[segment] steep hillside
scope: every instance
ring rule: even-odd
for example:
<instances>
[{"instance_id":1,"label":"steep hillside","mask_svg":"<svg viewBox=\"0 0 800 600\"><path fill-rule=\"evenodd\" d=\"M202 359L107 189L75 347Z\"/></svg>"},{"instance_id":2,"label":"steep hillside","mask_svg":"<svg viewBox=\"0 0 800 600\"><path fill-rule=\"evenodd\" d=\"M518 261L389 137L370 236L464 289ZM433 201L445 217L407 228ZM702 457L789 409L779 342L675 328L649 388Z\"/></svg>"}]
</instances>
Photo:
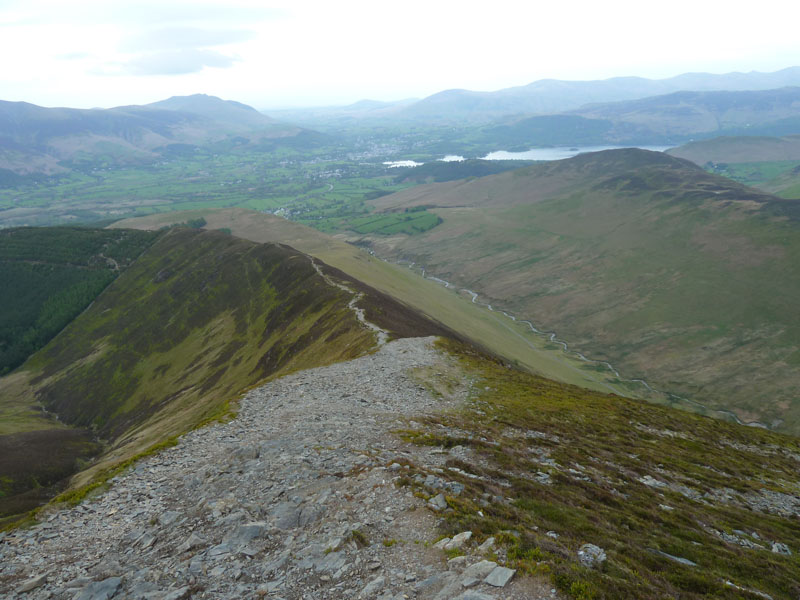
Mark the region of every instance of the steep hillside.
<instances>
[{"instance_id":1,"label":"steep hillside","mask_svg":"<svg viewBox=\"0 0 800 600\"><path fill-rule=\"evenodd\" d=\"M646 379L651 386L687 396L706 405L734 410L742 421L758 421L789 431L800 432L800 370L800 335L795 304L800 294L800 202L780 199L705 172L690 162L656 153L632 149L595 153L466 182L443 183L417 187L372 201L379 212L423 205L444 219L438 227L408 239L401 236L371 240L377 253L414 260L439 277L479 293L494 305L531 320L537 328L552 331L591 358L610 361L625 377Z\"/></svg>"},{"instance_id":2,"label":"steep hillside","mask_svg":"<svg viewBox=\"0 0 800 600\"><path fill-rule=\"evenodd\" d=\"M109 231L99 229L59 227L55 228L14 228L0 230L0 280L4 282L0 294L0 375L7 373L22 363L29 355L43 346L76 316L123 270L128 267L155 238L157 234L126 230Z\"/></svg>"},{"instance_id":3,"label":"steep hillside","mask_svg":"<svg viewBox=\"0 0 800 600\"><path fill-rule=\"evenodd\" d=\"M484 348L524 368L557 380L596 390L647 398L652 394L638 383L621 381L610 371L597 369L595 365L588 365L573 353L564 353L561 347L540 336L534 335L526 323L513 321L501 313L490 311L453 286L444 286L442 280L422 275L407 263L397 264L379 259L353 244L345 242L340 236L332 237L310 228L276 216L239 209L224 209L209 211L189 211L154 215L121 221L110 227L138 228L156 230L164 226L203 216L208 228L227 228L237 236L255 241L287 244L317 258L417 310L466 338L480 343Z\"/></svg>"},{"instance_id":4,"label":"steep hillside","mask_svg":"<svg viewBox=\"0 0 800 600\"><path fill-rule=\"evenodd\" d=\"M144 106L127 106L105 109L46 108L23 102L0 101L0 169L19 175L34 173L56 174L104 159L116 166L152 162L175 145L203 145L224 143L273 145L282 139L284 143L304 145L314 142L319 135L294 126L278 123L245 105L209 96L176 97Z\"/></svg>"},{"instance_id":5,"label":"steep hillside","mask_svg":"<svg viewBox=\"0 0 800 600\"><path fill-rule=\"evenodd\" d=\"M76 468L75 452L87 453L68 431L78 432L83 445L95 440L103 443L103 453L73 482L79 486L133 456L226 411L244 389L278 374L358 356L376 345L375 334L361 324L350 304L358 290L333 284L339 279L333 270L324 278L309 257L283 245L253 243L216 232L176 229L165 234L103 292L89 308L16 372L0 380L0 422L4 423L0 444L18 448L18 464L4 464L0 505L3 513L14 512L39 500ZM445 330L369 288L362 288L359 305L392 335L444 334ZM56 474L43 479L45 467L26 447L27 442L50 448L49 454L72 457Z\"/></svg>"}]
</instances>

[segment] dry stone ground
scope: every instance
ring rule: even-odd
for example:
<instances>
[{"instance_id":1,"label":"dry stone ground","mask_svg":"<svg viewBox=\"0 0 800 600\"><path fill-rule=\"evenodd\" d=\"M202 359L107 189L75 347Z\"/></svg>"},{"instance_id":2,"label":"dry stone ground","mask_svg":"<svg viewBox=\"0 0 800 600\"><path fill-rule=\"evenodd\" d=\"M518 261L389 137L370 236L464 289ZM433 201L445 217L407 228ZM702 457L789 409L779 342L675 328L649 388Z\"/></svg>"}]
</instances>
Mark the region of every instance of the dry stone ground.
<instances>
[{"instance_id":1,"label":"dry stone ground","mask_svg":"<svg viewBox=\"0 0 800 600\"><path fill-rule=\"evenodd\" d=\"M393 432L410 419L450 408L464 399L464 392L448 400L434 397L411 376L410 370L446 368L450 359L435 349L429 337L388 342L373 354L348 362L300 372L271 382L245 395L237 419L183 435L178 445L139 462L132 470L116 477L106 492L75 507L49 510L37 526L0 535L0 596L5 598L152 599L206 598L369 599L424 598L442 600L528 599L557 597L549 584L520 576L482 556L490 550L464 534L454 542L466 555L449 560L436 530L440 512L398 483L410 463L434 472L448 458L448 450L407 445Z\"/></svg>"}]
</instances>

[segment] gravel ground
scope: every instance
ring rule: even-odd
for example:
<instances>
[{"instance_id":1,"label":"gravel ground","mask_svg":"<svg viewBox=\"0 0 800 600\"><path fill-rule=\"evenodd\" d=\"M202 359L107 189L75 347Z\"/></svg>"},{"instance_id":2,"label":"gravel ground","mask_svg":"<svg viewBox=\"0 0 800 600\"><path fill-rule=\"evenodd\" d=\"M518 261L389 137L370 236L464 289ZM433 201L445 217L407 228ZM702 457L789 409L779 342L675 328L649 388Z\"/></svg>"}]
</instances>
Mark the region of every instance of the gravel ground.
<instances>
[{"instance_id":1,"label":"gravel ground","mask_svg":"<svg viewBox=\"0 0 800 600\"><path fill-rule=\"evenodd\" d=\"M405 487L396 486L408 462L435 473L448 457L448 450L407 445L392 432L409 420L459 405L468 387L448 400L434 397L409 374L415 368L447 369L451 359L433 348L432 338L407 338L383 344L376 353L348 362L301 372L276 380L246 394L234 421L200 429L183 436L178 445L139 462L134 469L115 478L107 492L72 509L51 509L36 527L0 535L0 596L5 598L156 599L200 598L367 599L434 598L440 600L530 599L558 597L547 583L520 576L487 561L473 540L455 541L467 555L448 561L441 544L435 545L440 513Z\"/></svg>"}]
</instances>

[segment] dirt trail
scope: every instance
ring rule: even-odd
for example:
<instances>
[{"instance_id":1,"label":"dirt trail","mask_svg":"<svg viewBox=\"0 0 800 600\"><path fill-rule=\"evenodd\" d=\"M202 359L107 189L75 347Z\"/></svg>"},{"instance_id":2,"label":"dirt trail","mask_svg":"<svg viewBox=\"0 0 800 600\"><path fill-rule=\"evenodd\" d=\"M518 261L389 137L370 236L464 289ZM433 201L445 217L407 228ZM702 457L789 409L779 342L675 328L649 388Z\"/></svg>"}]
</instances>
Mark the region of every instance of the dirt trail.
<instances>
[{"instance_id":1,"label":"dirt trail","mask_svg":"<svg viewBox=\"0 0 800 600\"><path fill-rule=\"evenodd\" d=\"M367 328L373 331L377 337L377 342L379 347L383 346L387 341L389 336L388 332L377 325L367 320L363 309L355 305L363 298L363 293L355 291L342 283L336 282L324 273L313 257L309 257L312 265L320 276L330 285L338 288L352 295L353 296L347 306L354 311L359 322Z\"/></svg>"}]
</instances>

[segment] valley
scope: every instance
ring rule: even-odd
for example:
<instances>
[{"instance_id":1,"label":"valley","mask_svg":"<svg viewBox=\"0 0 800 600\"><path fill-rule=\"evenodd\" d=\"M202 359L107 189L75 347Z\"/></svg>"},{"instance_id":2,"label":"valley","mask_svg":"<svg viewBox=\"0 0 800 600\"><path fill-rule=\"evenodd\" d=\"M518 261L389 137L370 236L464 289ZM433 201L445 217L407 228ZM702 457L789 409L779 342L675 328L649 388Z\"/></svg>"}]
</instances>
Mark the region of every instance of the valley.
<instances>
[{"instance_id":1,"label":"valley","mask_svg":"<svg viewBox=\"0 0 800 600\"><path fill-rule=\"evenodd\" d=\"M419 187L373 201L379 212L424 205L443 218L442 226L408 240L399 236L368 239L377 253L420 263L435 275L476 292L519 317L554 329L589 357L611 362L622 372L634 373L655 387L736 412L743 421L760 421L792 430L797 422L789 403L782 412L756 409L766 397L792 399L798 388L793 365L798 342L792 305L799 290L786 290L785 283L796 280L796 201L784 201L706 174L694 165L645 151L628 150L597 153L468 182L445 183ZM751 289L751 277L763 278L762 282Z\"/></svg>"},{"instance_id":2,"label":"valley","mask_svg":"<svg viewBox=\"0 0 800 600\"><path fill-rule=\"evenodd\" d=\"M800 69L770 73L688 74L666 79L544 80L491 92L444 90L420 99L262 112L243 103L200 94L104 109L47 108L24 102L0 102L0 472L0 596L13 598L150 599L223 598L439 599L797 598L800 434L800 151Z\"/></svg>"}]
</instances>

